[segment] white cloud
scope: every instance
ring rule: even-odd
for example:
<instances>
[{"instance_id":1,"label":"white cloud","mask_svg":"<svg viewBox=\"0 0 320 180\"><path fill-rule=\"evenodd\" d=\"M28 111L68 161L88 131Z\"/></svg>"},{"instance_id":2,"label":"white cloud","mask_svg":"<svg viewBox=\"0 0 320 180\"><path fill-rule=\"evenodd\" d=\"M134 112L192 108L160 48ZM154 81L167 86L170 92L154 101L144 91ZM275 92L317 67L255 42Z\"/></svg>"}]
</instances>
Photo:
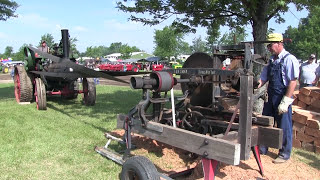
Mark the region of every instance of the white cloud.
<instances>
[{"instance_id":1,"label":"white cloud","mask_svg":"<svg viewBox=\"0 0 320 180\"><path fill-rule=\"evenodd\" d=\"M2 32L0 32L0 39L5 39L9 36L8 35Z\"/></svg>"},{"instance_id":2,"label":"white cloud","mask_svg":"<svg viewBox=\"0 0 320 180\"><path fill-rule=\"evenodd\" d=\"M40 28L48 28L54 26L49 22L48 18L42 17L41 15L33 13L34 14L19 14L18 18L14 20L26 25L35 26L35 27Z\"/></svg>"},{"instance_id":3,"label":"white cloud","mask_svg":"<svg viewBox=\"0 0 320 180\"><path fill-rule=\"evenodd\" d=\"M86 32L89 30L85 27L81 26L76 26L72 28L74 31L82 32Z\"/></svg>"},{"instance_id":4,"label":"white cloud","mask_svg":"<svg viewBox=\"0 0 320 180\"><path fill-rule=\"evenodd\" d=\"M123 23L119 22L118 20L112 19L110 20L108 20L104 21L104 26L106 29L110 29L114 31L135 31L139 29L142 29L142 25L135 22L130 21Z\"/></svg>"}]
</instances>

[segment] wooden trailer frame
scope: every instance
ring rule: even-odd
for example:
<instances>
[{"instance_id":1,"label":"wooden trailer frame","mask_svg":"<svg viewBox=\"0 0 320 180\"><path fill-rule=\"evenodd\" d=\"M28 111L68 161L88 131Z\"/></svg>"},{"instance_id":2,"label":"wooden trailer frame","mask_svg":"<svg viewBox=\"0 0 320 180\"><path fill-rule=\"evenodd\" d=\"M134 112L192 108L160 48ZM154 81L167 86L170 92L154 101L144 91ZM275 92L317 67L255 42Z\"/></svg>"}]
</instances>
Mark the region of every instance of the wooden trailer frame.
<instances>
[{"instance_id":1,"label":"wooden trailer frame","mask_svg":"<svg viewBox=\"0 0 320 180\"><path fill-rule=\"evenodd\" d=\"M229 126L233 129L239 130L228 133L211 136L205 135L182 129L151 121L144 122L144 125L139 117L129 117L128 115L120 114L117 117L117 128L122 128L130 123L131 131L144 136L158 141L196 154L202 156L202 160L205 179L213 179L218 162L221 162L232 165L239 165L241 160L248 160L250 157L250 152L253 151L261 173L263 176L263 171L258 146L261 145L279 149L282 147L282 143L283 133L281 129L272 127L274 122L273 117L265 116L252 117L252 113L253 101L257 98L253 93L253 77L247 73L243 73L240 77L240 94L239 123L235 123L223 121L208 120L205 122L216 126L227 127ZM234 71L222 71L210 68L206 69L195 69L191 68L187 69L186 68L170 70L175 74L188 73L194 73L202 75L216 75L229 73L233 75ZM97 146L96 151L101 154L121 164L123 157L113 153L105 148ZM248 51L250 51L250 44L244 44L237 48L245 48L245 65L246 69L250 67L251 55ZM268 126L262 126L263 124Z\"/></svg>"}]
</instances>

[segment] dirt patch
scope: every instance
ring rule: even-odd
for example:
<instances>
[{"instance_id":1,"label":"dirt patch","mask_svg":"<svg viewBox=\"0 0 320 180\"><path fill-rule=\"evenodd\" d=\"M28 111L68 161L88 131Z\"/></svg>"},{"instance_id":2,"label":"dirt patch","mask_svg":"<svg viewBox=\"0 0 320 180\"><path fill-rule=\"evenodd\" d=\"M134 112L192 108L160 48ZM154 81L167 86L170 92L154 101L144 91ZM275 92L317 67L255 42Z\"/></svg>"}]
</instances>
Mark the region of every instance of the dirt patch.
<instances>
[{"instance_id":1,"label":"dirt patch","mask_svg":"<svg viewBox=\"0 0 320 180\"><path fill-rule=\"evenodd\" d=\"M262 155L261 158L264 170L264 178L260 175L258 166L252 153L249 160L240 162L240 165L236 166L228 165L220 162L218 173L216 175L216 179L225 179L231 180L238 179L268 179L272 180L283 179L319 179L320 175L320 171L301 162L291 159L287 162L282 164L273 164L272 161L276 156L278 150L273 149L266 155ZM186 151L176 148L139 135L133 135L133 144L136 145L137 149L133 150L131 154L146 156L155 164L159 172L166 174L170 174L183 171L188 169L195 168L190 176L178 179L195 180L203 179L203 172L200 157L196 158ZM110 133L118 137L123 137L124 131L122 130L116 130Z\"/></svg>"}]
</instances>

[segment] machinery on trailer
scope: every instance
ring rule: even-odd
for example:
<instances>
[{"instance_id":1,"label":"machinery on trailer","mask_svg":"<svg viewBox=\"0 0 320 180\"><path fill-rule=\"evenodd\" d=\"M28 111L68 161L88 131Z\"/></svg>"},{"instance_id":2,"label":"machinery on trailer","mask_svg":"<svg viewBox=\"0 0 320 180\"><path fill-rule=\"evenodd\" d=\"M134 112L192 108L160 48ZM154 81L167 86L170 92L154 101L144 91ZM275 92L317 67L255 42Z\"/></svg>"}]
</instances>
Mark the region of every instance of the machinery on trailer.
<instances>
[{"instance_id":1,"label":"machinery on trailer","mask_svg":"<svg viewBox=\"0 0 320 180\"><path fill-rule=\"evenodd\" d=\"M79 93L83 94L83 101L85 105L94 105L96 100L96 89L95 84L92 78L95 77L100 77L128 83L105 73L99 72L81 65L77 65L74 58L69 58L70 46L68 29L61 30L62 38L59 45L55 48L55 52L51 54L43 52L36 48L30 46L25 48L24 51L26 58L24 62L24 66L15 66L14 82L15 84L15 95L17 103L30 102L35 98L37 105L37 109L42 110L46 110L46 97L53 95L60 95L64 98L69 99L76 99ZM82 85L83 89L79 90L78 78L82 78Z\"/></svg>"},{"instance_id":2,"label":"machinery on trailer","mask_svg":"<svg viewBox=\"0 0 320 180\"><path fill-rule=\"evenodd\" d=\"M259 115L252 112L253 102L260 97L265 96L264 91L254 90L252 68L252 62L256 62L263 57L251 53L251 42L232 46L218 46L214 48L213 58L205 53L195 53L188 58L182 69L174 69L152 73L148 76L131 78L131 88L136 89L142 89L142 100L126 114L118 114L117 127L125 129L125 134L123 139L116 138L107 133L108 143L103 147L96 147L96 151L102 155L109 158L122 165L121 179L151 179L170 178L159 173L151 161L144 157L138 156L130 157L131 141L131 133L134 132L158 141L190 152L202 157L202 162L205 180L213 179L219 162L238 166L241 160L248 160L252 150L256 160L261 174L263 175L263 169L258 148L259 144L275 148L282 148L282 130L273 127L273 117ZM107 148L112 138L113 139L126 144L125 154L121 155ZM174 97L172 92L169 98L167 92L180 83L183 93L183 97ZM222 61L230 57L232 66L231 70L221 70ZM222 105L226 99L236 101L234 109ZM172 109L165 108L165 103L172 103ZM180 74L181 79L175 78L171 74ZM239 91L229 91L235 89Z\"/></svg>"}]
</instances>

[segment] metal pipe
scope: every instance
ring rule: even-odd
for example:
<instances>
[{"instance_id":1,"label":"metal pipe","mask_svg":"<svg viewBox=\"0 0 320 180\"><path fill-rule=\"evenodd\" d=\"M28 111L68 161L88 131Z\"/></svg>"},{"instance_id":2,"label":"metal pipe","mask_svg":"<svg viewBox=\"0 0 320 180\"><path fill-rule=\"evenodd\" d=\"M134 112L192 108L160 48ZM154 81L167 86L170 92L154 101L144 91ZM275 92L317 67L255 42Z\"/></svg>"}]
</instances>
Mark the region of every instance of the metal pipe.
<instances>
[{"instance_id":1,"label":"metal pipe","mask_svg":"<svg viewBox=\"0 0 320 180\"><path fill-rule=\"evenodd\" d=\"M69 58L69 34L67 29L62 29L61 32L62 36L62 40L60 41L62 41L63 53L63 58Z\"/></svg>"},{"instance_id":2,"label":"metal pipe","mask_svg":"<svg viewBox=\"0 0 320 180\"><path fill-rule=\"evenodd\" d=\"M172 113L173 123L173 127L176 128L176 124L175 113L175 109L174 96L173 87L171 90L171 99Z\"/></svg>"}]
</instances>

